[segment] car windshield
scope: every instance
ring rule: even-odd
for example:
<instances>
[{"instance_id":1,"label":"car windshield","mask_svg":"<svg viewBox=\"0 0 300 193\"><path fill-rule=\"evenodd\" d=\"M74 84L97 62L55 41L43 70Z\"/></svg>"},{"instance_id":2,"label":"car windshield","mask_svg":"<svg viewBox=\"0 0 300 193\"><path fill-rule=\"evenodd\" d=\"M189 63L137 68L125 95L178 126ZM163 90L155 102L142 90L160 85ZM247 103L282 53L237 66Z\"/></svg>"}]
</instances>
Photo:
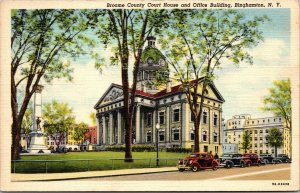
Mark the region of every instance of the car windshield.
<instances>
[{"instance_id":1,"label":"car windshield","mask_svg":"<svg viewBox=\"0 0 300 193\"><path fill-rule=\"evenodd\" d=\"M232 157L232 155L230 154L223 154L222 157Z\"/></svg>"},{"instance_id":2,"label":"car windshield","mask_svg":"<svg viewBox=\"0 0 300 193\"><path fill-rule=\"evenodd\" d=\"M199 154L190 154L189 158L190 157L199 157Z\"/></svg>"}]
</instances>

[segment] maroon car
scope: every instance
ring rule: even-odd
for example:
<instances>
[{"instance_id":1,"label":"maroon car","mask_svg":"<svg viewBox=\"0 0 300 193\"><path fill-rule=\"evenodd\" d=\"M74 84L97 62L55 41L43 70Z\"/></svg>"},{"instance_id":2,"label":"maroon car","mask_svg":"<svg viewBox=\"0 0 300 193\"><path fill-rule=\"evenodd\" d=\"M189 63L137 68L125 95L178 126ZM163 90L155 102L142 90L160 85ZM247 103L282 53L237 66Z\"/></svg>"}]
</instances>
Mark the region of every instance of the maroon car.
<instances>
[{"instance_id":1,"label":"maroon car","mask_svg":"<svg viewBox=\"0 0 300 193\"><path fill-rule=\"evenodd\" d=\"M243 154L242 158L244 161L247 167L248 165L248 167L251 166L255 165L260 166L262 164L262 160L261 159L257 154L253 153L246 153L244 154Z\"/></svg>"},{"instance_id":2,"label":"maroon car","mask_svg":"<svg viewBox=\"0 0 300 193\"><path fill-rule=\"evenodd\" d=\"M187 170L185 169L191 170L194 172L199 171L197 170L210 169L217 170L217 169L219 165L218 161L214 159L213 155L212 155L208 153L193 153L183 159L180 159L177 165L178 170L181 171Z\"/></svg>"}]
</instances>

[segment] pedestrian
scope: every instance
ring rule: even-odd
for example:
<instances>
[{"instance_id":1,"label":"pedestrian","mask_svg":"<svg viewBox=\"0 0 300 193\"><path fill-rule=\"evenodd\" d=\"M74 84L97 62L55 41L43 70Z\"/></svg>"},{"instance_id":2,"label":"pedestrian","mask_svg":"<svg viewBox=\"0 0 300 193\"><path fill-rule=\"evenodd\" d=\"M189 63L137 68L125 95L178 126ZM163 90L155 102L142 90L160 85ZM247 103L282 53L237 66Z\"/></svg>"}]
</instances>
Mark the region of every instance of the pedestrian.
<instances>
[{"instance_id":1,"label":"pedestrian","mask_svg":"<svg viewBox=\"0 0 300 193\"><path fill-rule=\"evenodd\" d=\"M214 158L215 159L219 159L219 157L217 153L215 153Z\"/></svg>"}]
</instances>

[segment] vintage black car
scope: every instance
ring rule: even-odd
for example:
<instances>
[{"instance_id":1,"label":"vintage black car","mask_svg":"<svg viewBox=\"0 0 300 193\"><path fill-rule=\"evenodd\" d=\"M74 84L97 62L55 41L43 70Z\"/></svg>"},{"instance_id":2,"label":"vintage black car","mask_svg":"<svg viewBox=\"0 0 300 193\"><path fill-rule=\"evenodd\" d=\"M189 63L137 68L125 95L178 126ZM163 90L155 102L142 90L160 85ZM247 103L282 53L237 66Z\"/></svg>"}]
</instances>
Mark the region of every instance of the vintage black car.
<instances>
[{"instance_id":1,"label":"vintage black car","mask_svg":"<svg viewBox=\"0 0 300 193\"><path fill-rule=\"evenodd\" d=\"M266 164L273 163L274 157L273 158L272 154L260 154L260 156L262 159L264 164Z\"/></svg>"},{"instance_id":2,"label":"vintage black car","mask_svg":"<svg viewBox=\"0 0 300 193\"><path fill-rule=\"evenodd\" d=\"M280 160L280 162L287 163L291 162L290 161L289 157L285 154L278 154L278 157L277 155L276 160Z\"/></svg>"},{"instance_id":3,"label":"vintage black car","mask_svg":"<svg viewBox=\"0 0 300 193\"><path fill-rule=\"evenodd\" d=\"M220 167L231 168L234 166L243 167L245 167L245 163L246 164L242 158L242 154L234 153L225 153L227 154L223 154L220 158L219 160L220 162Z\"/></svg>"}]
</instances>

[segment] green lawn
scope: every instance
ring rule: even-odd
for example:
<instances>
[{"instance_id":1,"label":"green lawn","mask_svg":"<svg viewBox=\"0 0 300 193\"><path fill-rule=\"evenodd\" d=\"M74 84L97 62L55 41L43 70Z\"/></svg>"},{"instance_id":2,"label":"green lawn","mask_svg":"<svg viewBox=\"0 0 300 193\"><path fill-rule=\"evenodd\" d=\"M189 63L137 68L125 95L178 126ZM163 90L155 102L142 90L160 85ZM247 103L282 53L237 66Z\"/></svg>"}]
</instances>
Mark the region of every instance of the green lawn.
<instances>
[{"instance_id":1,"label":"green lawn","mask_svg":"<svg viewBox=\"0 0 300 193\"><path fill-rule=\"evenodd\" d=\"M21 156L21 160L25 161L36 160L31 162L17 162L14 164L12 164L12 172L21 173L45 173L47 168L47 173L60 172L68 172L91 171L95 171L117 169L137 168L156 167L156 152L133 152L133 158L136 159L133 163L127 163L122 160L115 160L118 159L124 159L124 152L70 152L65 154L56 154L33 156ZM163 152L159 152L159 167L172 166L176 166L178 159L183 157L187 155L187 153L179 153ZM53 160L48 163L35 161L38 160ZM64 160L59 162L53 161L55 160Z\"/></svg>"}]
</instances>

